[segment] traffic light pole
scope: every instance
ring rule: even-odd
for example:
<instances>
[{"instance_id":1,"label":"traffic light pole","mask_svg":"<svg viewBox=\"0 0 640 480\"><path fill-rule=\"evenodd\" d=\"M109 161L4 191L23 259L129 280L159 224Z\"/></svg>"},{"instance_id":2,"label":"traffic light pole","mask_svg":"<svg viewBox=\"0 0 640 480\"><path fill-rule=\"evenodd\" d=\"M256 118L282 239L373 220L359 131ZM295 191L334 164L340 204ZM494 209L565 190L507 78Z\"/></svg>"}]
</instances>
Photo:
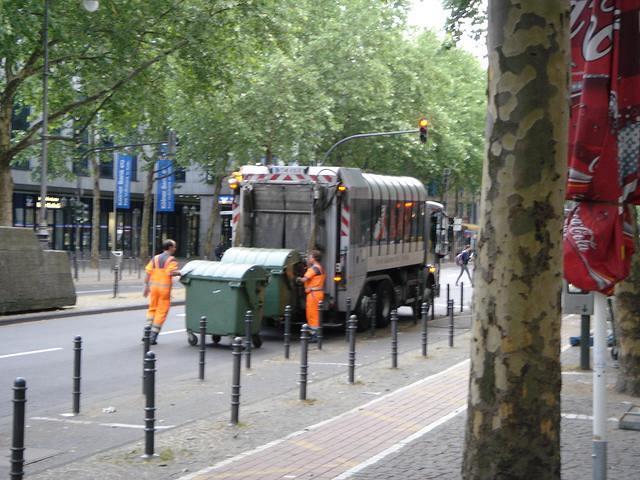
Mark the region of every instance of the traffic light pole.
<instances>
[{"instance_id":1,"label":"traffic light pole","mask_svg":"<svg viewBox=\"0 0 640 480\"><path fill-rule=\"evenodd\" d=\"M411 134L420 133L420 129L412 129L410 130L393 131L383 132L378 132L358 134L352 135L344 138L337 142L328 149L319 165L320 166L324 165L324 164L329 157L333 150L342 144L354 139L384 136L391 136L407 134Z\"/></svg>"}]
</instances>

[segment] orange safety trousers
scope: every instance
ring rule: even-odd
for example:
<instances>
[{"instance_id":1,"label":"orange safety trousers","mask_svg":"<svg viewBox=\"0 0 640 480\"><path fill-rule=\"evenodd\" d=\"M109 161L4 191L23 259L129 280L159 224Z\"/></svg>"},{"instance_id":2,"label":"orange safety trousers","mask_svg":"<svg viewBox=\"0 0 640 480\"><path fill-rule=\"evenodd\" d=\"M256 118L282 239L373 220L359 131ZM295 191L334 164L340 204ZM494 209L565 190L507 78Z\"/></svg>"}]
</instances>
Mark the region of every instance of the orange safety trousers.
<instances>
[{"instance_id":1,"label":"orange safety trousers","mask_svg":"<svg viewBox=\"0 0 640 480\"><path fill-rule=\"evenodd\" d=\"M324 300L324 291L309 291L306 296L306 315L307 323L310 327L315 328L319 328L319 302Z\"/></svg>"},{"instance_id":2,"label":"orange safety trousers","mask_svg":"<svg viewBox=\"0 0 640 480\"><path fill-rule=\"evenodd\" d=\"M166 319L170 306L170 300L171 288L162 286L151 286L149 293L149 305L147 313L147 324L152 325L152 331L156 332L160 331Z\"/></svg>"},{"instance_id":3,"label":"orange safety trousers","mask_svg":"<svg viewBox=\"0 0 640 480\"><path fill-rule=\"evenodd\" d=\"M159 333L166 319L170 306L170 297L172 285L172 273L177 267L174 257L170 256L165 253L153 257L145 269L148 275L149 283L149 307L147 313L147 324L152 326L152 332Z\"/></svg>"}]
</instances>

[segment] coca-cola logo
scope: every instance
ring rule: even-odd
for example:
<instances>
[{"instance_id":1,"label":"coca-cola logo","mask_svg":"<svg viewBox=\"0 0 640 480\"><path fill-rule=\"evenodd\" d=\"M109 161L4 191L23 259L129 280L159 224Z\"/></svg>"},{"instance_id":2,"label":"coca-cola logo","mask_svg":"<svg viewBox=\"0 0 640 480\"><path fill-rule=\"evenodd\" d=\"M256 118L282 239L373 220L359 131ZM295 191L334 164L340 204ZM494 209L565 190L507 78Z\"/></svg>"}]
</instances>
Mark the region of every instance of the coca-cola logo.
<instances>
[{"instance_id":1,"label":"coca-cola logo","mask_svg":"<svg viewBox=\"0 0 640 480\"><path fill-rule=\"evenodd\" d=\"M586 227L578 215L578 210L568 219L568 223L566 226L566 232L574 243L580 252L585 252L589 250L595 250L597 246L594 238L594 234L592 230Z\"/></svg>"},{"instance_id":2,"label":"coca-cola logo","mask_svg":"<svg viewBox=\"0 0 640 480\"><path fill-rule=\"evenodd\" d=\"M581 49L584 61L588 62L597 60L607 55L611 50L613 37L615 4L614 0L572 0L571 5L570 25L571 31L571 39L584 32Z\"/></svg>"}]
</instances>

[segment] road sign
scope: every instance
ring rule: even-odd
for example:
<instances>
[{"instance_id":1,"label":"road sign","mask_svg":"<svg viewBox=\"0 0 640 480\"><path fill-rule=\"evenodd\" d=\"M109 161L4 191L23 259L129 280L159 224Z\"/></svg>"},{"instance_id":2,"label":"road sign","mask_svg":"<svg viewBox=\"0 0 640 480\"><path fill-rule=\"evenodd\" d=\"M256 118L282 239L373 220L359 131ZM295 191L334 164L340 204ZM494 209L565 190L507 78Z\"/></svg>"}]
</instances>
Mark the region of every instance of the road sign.
<instances>
[{"instance_id":1,"label":"road sign","mask_svg":"<svg viewBox=\"0 0 640 480\"><path fill-rule=\"evenodd\" d=\"M162 159L157 161L156 166L157 183L156 208L156 212L173 212L175 208L173 166L171 160Z\"/></svg>"},{"instance_id":2,"label":"road sign","mask_svg":"<svg viewBox=\"0 0 640 480\"><path fill-rule=\"evenodd\" d=\"M130 209L130 192L133 157L125 154L117 153L116 156L116 208L125 209Z\"/></svg>"}]
</instances>

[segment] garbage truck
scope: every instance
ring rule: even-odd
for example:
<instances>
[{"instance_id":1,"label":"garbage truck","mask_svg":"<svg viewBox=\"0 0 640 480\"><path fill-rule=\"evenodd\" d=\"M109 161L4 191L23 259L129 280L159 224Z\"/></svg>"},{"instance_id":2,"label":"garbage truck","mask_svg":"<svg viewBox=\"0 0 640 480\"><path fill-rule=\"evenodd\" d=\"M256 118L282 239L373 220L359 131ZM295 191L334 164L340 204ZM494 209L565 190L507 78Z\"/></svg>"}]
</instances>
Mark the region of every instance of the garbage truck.
<instances>
[{"instance_id":1,"label":"garbage truck","mask_svg":"<svg viewBox=\"0 0 640 480\"><path fill-rule=\"evenodd\" d=\"M439 259L446 254L446 216L442 204L428 201L424 185L417 179L405 176L389 176L363 172L357 168L318 166L244 166L228 178L232 192L232 246L274 249L294 249L305 257L311 249L319 249L323 254L322 263L326 272L325 303L335 323L345 323L348 301L352 312L358 315L358 329L368 328L374 317L378 327L388 324L391 310L403 305L413 306L416 313L421 302L429 302L439 294Z\"/></svg>"}]
</instances>

